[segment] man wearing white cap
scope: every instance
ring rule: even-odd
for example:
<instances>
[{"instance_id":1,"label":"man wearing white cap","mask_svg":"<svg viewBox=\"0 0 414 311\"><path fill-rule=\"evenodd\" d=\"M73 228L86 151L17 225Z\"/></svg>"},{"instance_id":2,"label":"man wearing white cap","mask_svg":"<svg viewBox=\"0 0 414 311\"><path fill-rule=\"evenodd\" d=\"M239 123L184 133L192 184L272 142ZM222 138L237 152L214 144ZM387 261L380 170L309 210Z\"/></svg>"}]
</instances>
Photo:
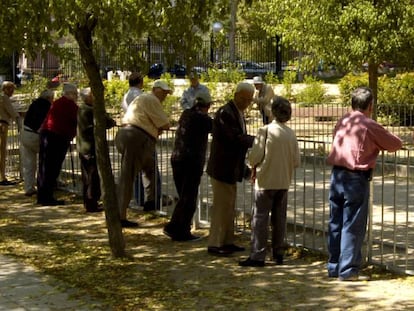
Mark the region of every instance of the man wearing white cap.
<instances>
[{"instance_id":1,"label":"man wearing white cap","mask_svg":"<svg viewBox=\"0 0 414 311\"><path fill-rule=\"evenodd\" d=\"M274 92L272 86L268 85L263 81L261 76L255 76L253 79L253 83L256 89L255 95L254 96L253 101L257 104L262 116L263 124L269 124L273 119L271 108L271 101L274 96Z\"/></svg>"},{"instance_id":2,"label":"man wearing white cap","mask_svg":"<svg viewBox=\"0 0 414 311\"><path fill-rule=\"evenodd\" d=\"M170 221L164 228L164 233L174 241L194 241L200 238L191 234L191 224L197 203L198 190L204 168L208 135L212 129L212 120L208 115L208 111L212 103L211 95L206 92L196 93L195 102L193 107L185 110L181 115L176 132L174 148L172 154L171 159L174 181L179 198L176 205Z\"/></svg>"},{"instance_id":3,"label":"man wearing white cap","mask_svg":"<svg viewBox=\"0 0 414 311\"><path fill-rule=\"evenodd\" d=\"M64 201L54 199L53 192L64 160L71 141L76 136L77 122L77 117L78 107L76 103L78 95L77 87L74 84L66 83L63 86L63 92L62 97L54 101L44 121L40 130L39 167L37 182L38 189L37 198L38 204L45 205L63 205Z\"/></svg>"},{"instance_id":4,"label":"man wearing white cap","mask_svg":"<svg viewBox=\"0 0 414 311\"><path fill-rule=\"evenodd\" d=\"M122 156L121 165L121 174L119 179L118 188L121 223L122 227L138 227L137 223L126 220L127 208L132 194L134 181L136 174L142 170L145 173L146 181L150 184L145 187L147 202L155 202L156 186L155 178L156 170L155 168L156 158L155 148L158 137L164 130L169 129L170 125L168 117L164 111L161 103L164 101L167 95L172 93L171 89L165 81L158 80L153 83L152 93L144 93L134 99L129 106L122 120L122 125L117 134L115 140L116 147Z\"/></svg>"},{"instance_id":5,"label":"man wearing white cap","mask_svg":"<svg viewBox=\"0 0 414 311\"><path fill-rule=\"evenodd\" d=\"M10 98L13 94L15 89L15 84L10 81L4 81L2 84L2 94L0 94L0 185L5 186L9 185L13 185L16 183L11 182L6 179L6 164L7 142L8 130L9 126L13 120L18 118L18 114L12 105Z\"/></svg>"},{"instance_id":6,"label":"man wearing white cap","mask_svg":"<svg viewBox=\"0 0 414 311\"><path fill-rule=\"evenodd\" d=\"M187 109L191 108L194 104L196 96L196 93L210 93L209 89L204 85L199 82L200 75L196 72L191 72L189 76L190 82L190 87L183 92L180 102L181 105L184 110Z\"/></svg>"}]
</instances>

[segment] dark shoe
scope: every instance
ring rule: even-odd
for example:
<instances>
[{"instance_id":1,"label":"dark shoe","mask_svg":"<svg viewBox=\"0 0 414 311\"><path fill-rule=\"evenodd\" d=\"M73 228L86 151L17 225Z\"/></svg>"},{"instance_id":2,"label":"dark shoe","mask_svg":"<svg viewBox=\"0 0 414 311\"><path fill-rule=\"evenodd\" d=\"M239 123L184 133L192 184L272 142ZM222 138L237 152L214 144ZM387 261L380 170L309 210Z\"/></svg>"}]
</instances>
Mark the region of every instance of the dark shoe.
<instances>
[{"instance_id":1,"label":"dark shoe","mask_svg":"<svg viewBox=\"0 0 414 311\"><path fill-rule=\"evenodd\" d=\"M239 266L250 267L264 267L265 263L264 261L254 260L249 257L249 258L243 261L239 261Z\"/></svg>"},{"instance_id":2,"label":"dark shoe","mask_svg":"<svg viewBox=\"0 0 414 311\"><path fill-rule=\"evenodd\" d=\"M223 247L208 247L208 253L213 255L220 256L226 256L232 254L233 252Z\"/></svg>"},{"instance_id":3,"label":"dark shoe","mask_svg":"<svg viewBox=\"0 0 414 311\"><path fill-rule=\"evenodd\" d=\"M52 199L53 200L39 201L37 203L43 206L52 206L65 205L65 201L64 200L60 200Z\"/></svg>"},{"instance_id":4,"label":"dark shoe","mask_svg":"<svg viewBox=\"0 0 414 311\"><path fill-rule=\"evenodd\" d=\"M283 265L283 257L284 259L283 255L276 255L274 258L274 262L278 265Z\"/></svg>"},{"instance_id":5,"label":"dark shoe","mask_svg":"<svg viewBox=\"0 0 414 311\"><path fill-rule=\"evenodd\" d=\"M0 181L0 185L3 186L15 185L18 183L9 181L6 179L2 181Z\"/></svg>"},{"instance_id":6,"label":"dark shoe","mask_svg":"<svg viewBox=\"0 0 414 311\"><path fill-rule=\"evenodd\" d=\"M129 221L127 220L121 220L121 226L124 228L133 228L138 227L138 223Z\"/></svg>"},{"instance_id":7,"label":"dark shoe","mask_svg":"<svg viewBox=\"0 0 414 311\"><path fill-rule=\"evenodd\" d=\"M100 207L98 207L94 209L89 209L85 211L88 213L96 213L103 212L104 210L104 208Z\"/></svg>"},{"instance_id":8,"label":"dark shoe","mask_svg":"<svg viewBox=\"0 0 414 311\"><path fill-rule=\"evenodd\" d=\"M182 236L174 237L172 239L173 241L186 242L193 242L198 241L202 239L202 237L193 235L190 232L190 234Z\"/></svg>"},{"instance_id":9,"label":"dark shoe","mask_svg":"<svg viewBox=\"0 0 414 311\"><path fill-rule=\"evenodd\" d=\"M165 226L163 230L163 234L171 238L172 240L174 236L173 233L168 230L167 226Z\"/></svg>"},{"instance_id":10,"label":"dark shoe","mask_svg":"<svg viewBox=\"0 0 414 311\"><path fill-rule=\"evenodd\" d=\"M370 277L369 276L361 275L353 275L345 278L343 277L338 277L339 281L347 281L351 282L360 281L369 281L370 279Z\"/></svg>"},{"instance_id":11,"label":"dark shoe","mask_svg":"<svg viewBox=\"0 0 414 311\"><path fill-rule=\"evenodd\" d=\"M25 196L29 196L29 197L34 195L37 194L37 190L36 189L32 189L30 190L26 192L25 191Z\"/></svg>"},{"instance_id":12,"label":"dark shoe","mask_svg":"<svg viewBox=\"0 0 414 311\"><path fill-rule=\"evenodd\" d=\"M230 245L225 245L222 247L232 252L241 252L245 251L245 248L243 247L238 246L234 244L228 244Z\"/></svg>"},{"instance_id":13,"label":"dark shoe","mask_svg":"<svg viewBox=\"0 0 414 311\"><path fill-rule=\"evenodd\" d=\"M143 210L146 212L154 211L156 210L155 201L148 201L144 203Z\"/></svg>"}]
</instances>

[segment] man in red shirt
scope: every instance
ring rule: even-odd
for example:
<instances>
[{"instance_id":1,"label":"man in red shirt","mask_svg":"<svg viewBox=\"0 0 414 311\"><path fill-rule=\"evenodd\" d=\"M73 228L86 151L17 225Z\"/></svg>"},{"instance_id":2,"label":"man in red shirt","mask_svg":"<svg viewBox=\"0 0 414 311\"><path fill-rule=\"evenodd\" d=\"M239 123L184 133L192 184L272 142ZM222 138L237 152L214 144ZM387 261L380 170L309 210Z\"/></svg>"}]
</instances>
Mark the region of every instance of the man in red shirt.
<instances>
[{"instance_id":1,"label":"man in red shirt","mask_svg":"<svg viewBox=\"0 0 414 311\"><path fill-rule=\"evenodd\" d=\"M63 86L63 92L62 97L54 101L44 121L40 130L39 170L38 174L37 183L38 190L37 199L37 203L45 206L58 205L63 205L64 201L55 199L53 193L64 160L71 141L76 135L78 107L76 103L78 95L78 91L76 86L66 82Z\"/></svg>"},{"instance_id":2,"label":"man in red shirt","mask_svg":"<svg viewBox=\"0 0 414 311\"><path fill-rule=\"evenodd\" d=\"M364 87L358 87L352 94L352 111L341 118L335 126L332 147L327 159L328 163L333 165L331 176L331 184L329 196L330 210L328 245L329 256L327 268L329 277L339 277L339 281L356 281L369 279L368 277L359 275L359 271L362 260L361 250L366 231L369 201L369 182L379 153L382 149L393 153L402 147L402 141L371 118L373 107L373 95L371 89Z\"/></svg>"}]
</instances>

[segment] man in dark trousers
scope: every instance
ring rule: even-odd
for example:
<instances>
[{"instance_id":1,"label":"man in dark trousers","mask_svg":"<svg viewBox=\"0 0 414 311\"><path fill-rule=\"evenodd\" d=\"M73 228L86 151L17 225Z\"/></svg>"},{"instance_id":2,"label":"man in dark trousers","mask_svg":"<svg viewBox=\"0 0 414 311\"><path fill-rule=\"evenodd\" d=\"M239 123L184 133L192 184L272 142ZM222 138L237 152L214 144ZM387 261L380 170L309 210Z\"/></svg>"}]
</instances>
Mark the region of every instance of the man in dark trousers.
<instances>
[{"instance_id":1,"label":"man in dark trousers","mask_svg":"<svg viewBox=\"0 0 414 311\"><path fill-rule=\"evenodd\" d=\"M237 85L233 100L230 101L218 110L213 121L213 136L210 155L207 168L207 172L211 179L211 183L213 192L213 204L211 214L210 234L208 244L208 253L215 255L227 255L237 251L244 251L245 249L234 244L234 221L237 191L237 182L242 181L243 177L250 178L250 172L245 163L245 158L247 150L252 146L254 140L254 136L248 135L246 131L245 119L243 113L252 102L254 91L253 85L243 82Z\"/></svg>"},{"instance_id":2,"label":"man in dark trousers","mask_svg":"<svg viewBox=\"0 0 414 311\"><path fill-rule=\"evenodd\" d=\"M196 207L199 186L203 172L205 161L208 135L212 129L212 120L207 114L212 102L211 95L207 92L201 92L196 94L194 105L189 109L184 110L179 120L179 124L176 132L174 148L172 153L171 160L175 185L179 197L170 221L164 228L164 233L174 241L192 241L197 240L200 238L191 234L191 223Z\"/></svg>"},{"instance_id":3,"label":"man in dark trousers","mask_svg":"<svg viewBox=\"0 0 414 311\"><path fill-rule=\"evenodd\" d=\"M54 92L51 90L46 90L41 93L41 95L32 102L25 115L23 129L21 132L21 149L23 169L24 188L26 196L31 196L37 193L35 186L36 184L36 179L37 161L39 150L39 130L49 110L54 98Z\"/></svg>"},{"instance_id":4,"label":"man in dark trousers","mask_svg":"<svg viewBox=\"0 0 414 311\"><path fill-rule=\"evenodd\" d=\"M77 145L77 149L81 163L81 170L83 186L83 200L86 211L90 213L103 211L103 209L98 202L101 196L100 180L98 170L96 159L96 152L94 134L94 119L93 110L94 98L90 88L86 88L81 90L80 94L82 101L78 111L78 120L77 137L76 141ZM107 115L106 118L106 128L108 129L116 125L115 121Z\"/></svg>"},{"instance_id":5,"label":"man in dark trousers","mask_svg":"<svg viewBox=\"0 0 414 311\"><path fill-rule=\"evenodd\" d=\"M76 103L78 95L77 87L74 84L64 83L62 97L54 101L44 121L40 131L39 169L38 173L37 184L38 190L37 199L37 203L45 206L58 205L64 205L64 201L55 199L53 194L61 168L71 141L76 136L77 118L78 107Z\"/></svg>"}]
</instances>

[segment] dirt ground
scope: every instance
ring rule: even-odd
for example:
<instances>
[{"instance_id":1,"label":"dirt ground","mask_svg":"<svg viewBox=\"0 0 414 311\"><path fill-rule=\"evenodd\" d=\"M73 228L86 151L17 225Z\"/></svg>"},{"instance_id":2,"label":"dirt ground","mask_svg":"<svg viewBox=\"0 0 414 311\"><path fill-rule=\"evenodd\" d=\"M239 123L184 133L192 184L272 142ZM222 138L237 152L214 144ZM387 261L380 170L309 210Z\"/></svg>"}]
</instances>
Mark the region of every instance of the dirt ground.
<instances>
[{"instance_id":1,"label":"dirt ground","mask_svg":"<svg viewBox=\"0 0 414 311\"><path fill-rule=\"evenodd\" d=\"M228 257L217 257L209 255L206 250L208 230L198 230L194 233L204 236L202 240L195 242L173 242L162 234L162 228L167 218L129 210L129 219L139 221L140 227L136 229L125 229L124 234L129 258L122 260L110 258L104 214L86 214L78 197L72 194L60 194L71 204L54 207L45 207L34 204L35 198L26 198L20 186L14 188L0 187L0 253L15 256L46 274L52 275L65 282L71 288L79 289L80 295L86 293L105 302L110 310L414 310L414 277L394 275L374 267L367 267L364 272L371 275L372 280L363 282L342 282L326 277L326 258L301 250L294 251L287 257L284 265L278 266L269 261L264 268L246 268L237 266L238 260L248 257L248 251ZM249 235L238 233L237 243L249 248Z\"/></svg>"}]
</instances>

